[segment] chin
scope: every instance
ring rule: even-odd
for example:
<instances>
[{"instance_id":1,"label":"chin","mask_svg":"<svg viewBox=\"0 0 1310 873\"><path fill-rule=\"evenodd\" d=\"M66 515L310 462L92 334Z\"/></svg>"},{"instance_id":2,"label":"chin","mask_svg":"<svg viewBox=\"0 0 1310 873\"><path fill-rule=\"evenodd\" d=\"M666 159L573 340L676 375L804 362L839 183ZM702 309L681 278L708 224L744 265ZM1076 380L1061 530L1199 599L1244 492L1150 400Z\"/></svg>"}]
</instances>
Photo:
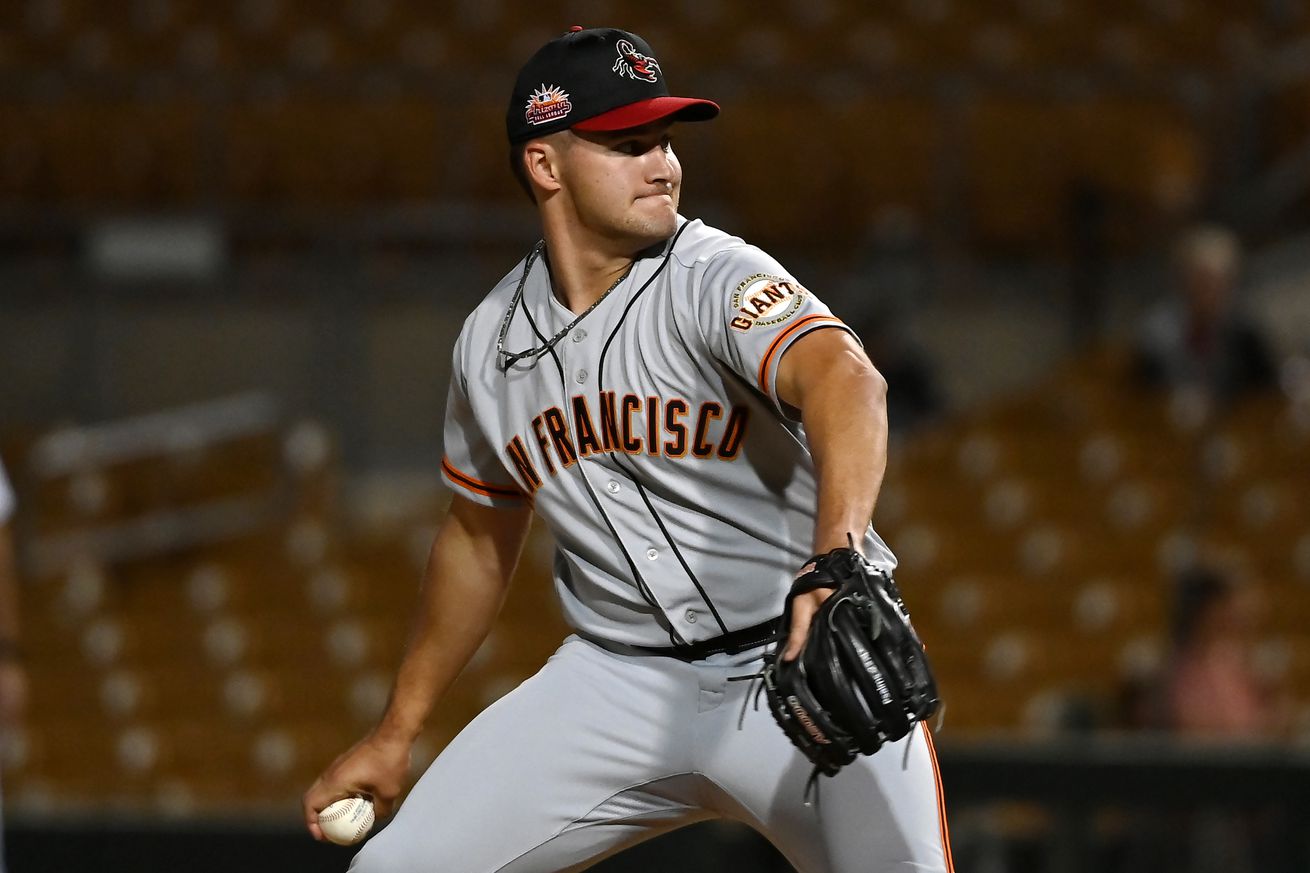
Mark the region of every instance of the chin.
<instances>
[{"instance_id":1,"label":"chin","mask_svg":"<svg viewBox=\"0 0 1310 873\"><path fill-rule=\"evenodd\" d=\"M667 238L675 232L677 223L677 213L676 204L668 201L661 202L655 201L637 212L629 226L641 237L653 242Z\"/></svg>"}]
</instances>

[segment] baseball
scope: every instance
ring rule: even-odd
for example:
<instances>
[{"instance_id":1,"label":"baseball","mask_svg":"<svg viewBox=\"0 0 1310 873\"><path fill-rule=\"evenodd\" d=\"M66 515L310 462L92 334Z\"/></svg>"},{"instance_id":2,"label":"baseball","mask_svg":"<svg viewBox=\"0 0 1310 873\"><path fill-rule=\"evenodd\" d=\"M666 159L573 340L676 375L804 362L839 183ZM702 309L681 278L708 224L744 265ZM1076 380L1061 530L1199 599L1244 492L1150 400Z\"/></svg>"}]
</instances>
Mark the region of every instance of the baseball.
<instances>
[{"instance_id":1,"label":"baseball","mask_svg":"<svg viewBox=\"0 0 1310 873\"><path fill-rule=\"evenodd\" d=\"M318 823L323 834L330 842L340 845L351 845L360 841L371 829L375 819L373 803L367 797L350 797L335 802L318 813Z\"/></svg>"}]
</instances>

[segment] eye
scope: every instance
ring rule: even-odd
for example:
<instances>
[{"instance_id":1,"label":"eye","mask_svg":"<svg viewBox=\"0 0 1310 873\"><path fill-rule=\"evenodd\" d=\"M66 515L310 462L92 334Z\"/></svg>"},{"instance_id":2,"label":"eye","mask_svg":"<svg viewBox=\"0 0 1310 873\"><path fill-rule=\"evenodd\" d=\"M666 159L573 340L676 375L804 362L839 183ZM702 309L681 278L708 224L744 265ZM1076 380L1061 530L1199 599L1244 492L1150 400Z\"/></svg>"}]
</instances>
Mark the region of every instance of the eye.
<instances>
[{"instance_id":1,"label":"eye","mask_svg":"<svg viewBox=\"0 0 1310 873\"><path fill-rule=\"evenodd\" d=\"M612 147L614 151L633 157L641 156L658 147L666 152L670 152L672 148L672 138L666 135L658 140L648 139L638 139L624 140L617 143Z\"/></svg>"}]
</instances>

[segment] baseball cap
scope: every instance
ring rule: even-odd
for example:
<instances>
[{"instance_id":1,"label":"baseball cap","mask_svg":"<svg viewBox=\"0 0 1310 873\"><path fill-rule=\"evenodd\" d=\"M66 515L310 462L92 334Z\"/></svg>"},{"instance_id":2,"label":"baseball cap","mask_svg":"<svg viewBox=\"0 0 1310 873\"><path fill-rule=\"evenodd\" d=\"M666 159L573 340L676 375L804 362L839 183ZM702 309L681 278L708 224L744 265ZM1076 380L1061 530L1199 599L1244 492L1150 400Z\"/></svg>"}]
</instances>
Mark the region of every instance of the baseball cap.
<instances>
[{"instance_id":1,"label":"baseball cap","mask_svg":"<svg viewBox=\"0 0 1310 873\"><path fill-rule=\"evenodd\" d=\"M671 116L682 121L705 121L719 114L718 104L704 99L671 96L659 63L647 41L632 33L614 28L574 28L540 48L519 71L507 111L506 124L509 141L515 143L567 129L602 131L629 129Z\"/></svg>"}]
</instances>

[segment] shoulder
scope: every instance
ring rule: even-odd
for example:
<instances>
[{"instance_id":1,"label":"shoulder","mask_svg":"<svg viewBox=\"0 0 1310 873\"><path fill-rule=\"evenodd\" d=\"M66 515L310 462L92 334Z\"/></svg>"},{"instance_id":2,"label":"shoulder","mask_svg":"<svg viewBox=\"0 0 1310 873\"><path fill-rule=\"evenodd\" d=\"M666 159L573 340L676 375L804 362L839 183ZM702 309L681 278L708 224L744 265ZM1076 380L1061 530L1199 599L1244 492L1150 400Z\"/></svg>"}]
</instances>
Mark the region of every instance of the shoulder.
<instances>
[{"instance_id":1,"label":"shoulder","mask_svg":"<svg viewBox=\"0 0 1310 873\"><path fill-rule=\"evenodd\" d=\"M698 219L692 219L685 222L679 230L676 243L670 256L673 261L684 268L692 269L722 254L749 245L740 238L706 224Z\"/></svg>"},{"instance_id":2,"label":"shoulder","mask_svg":"<svg viewBox=\"0 0 1310 873\"><path fill-rule=\"evenodd\" d=\"M466 319L464 325L464 331L476 330L494 322L499 328L499 323L515 294L522 276L527 257L525 257L503 276Z\"/></svg>"},{"instance_id":3,"label":"shoulder","mask_svg":"<svg viewBox=\"0 0 1310 873\"><path fill-rule=\"evenodd\" d=\"M494 347L507 312L517 290L527 257L518 262L490 291L466 318L456 341L455 352L457 361L468 351Z\"/></svg>"},{"instance_id":4,"label":"shoulder","mask_svg":"<svg viewBox=\"0 0 1310 873\"><path fill-rule=\"evenodd\" d=\"M783 279L787 274L777 261L761 249L737 237L695 219L685 224L671 257L679 266L695 275L698 281L694 284L699 288L733 286L755 274L765 274Z\"/></svg>"}]
</instances>

